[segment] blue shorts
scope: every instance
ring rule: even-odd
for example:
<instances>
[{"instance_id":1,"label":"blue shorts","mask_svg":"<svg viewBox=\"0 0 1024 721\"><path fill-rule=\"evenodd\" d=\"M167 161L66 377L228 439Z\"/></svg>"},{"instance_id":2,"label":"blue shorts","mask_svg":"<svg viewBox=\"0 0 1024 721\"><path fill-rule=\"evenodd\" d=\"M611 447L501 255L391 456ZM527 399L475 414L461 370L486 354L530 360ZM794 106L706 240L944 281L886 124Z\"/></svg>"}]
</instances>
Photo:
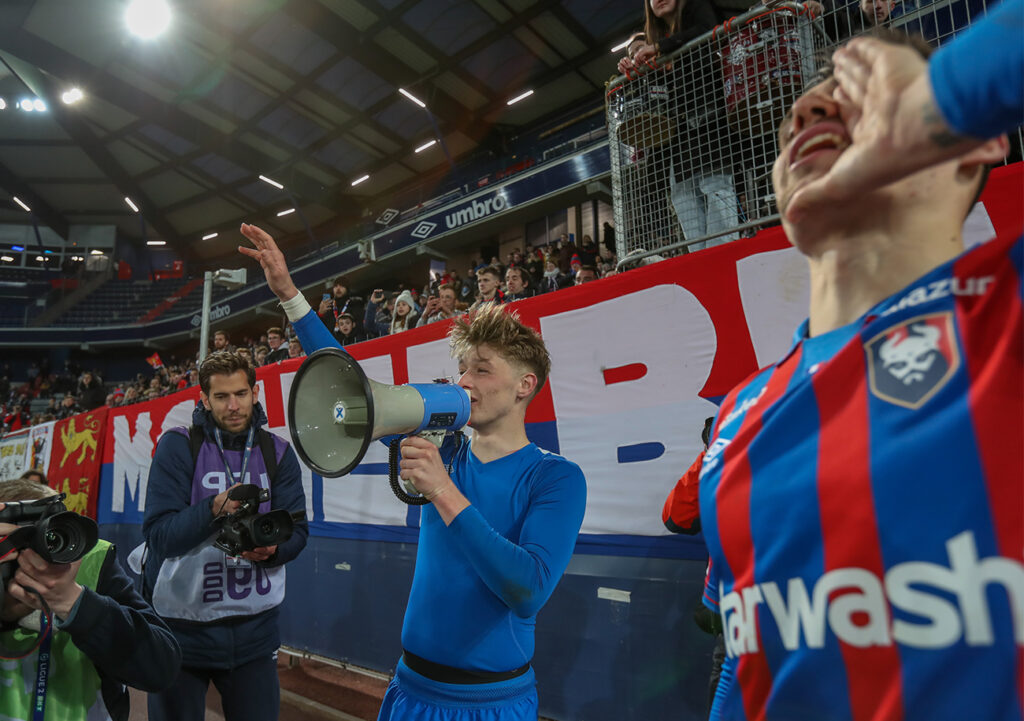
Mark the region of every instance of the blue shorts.
<instances>
[{"instance_id":1,"label":"blue shorts","mask_svg":"<svg viewBox=\"0 0 1024 721\"><path fill-rule=\"evenodd\" d=\"M400 658L394 677L387 690L378 717L379 721L538 721L538 707L535 676L532 668L519 677L499 682L478 684L449 684L431 680L413 671Z\"/></svg>"}]
</instances>

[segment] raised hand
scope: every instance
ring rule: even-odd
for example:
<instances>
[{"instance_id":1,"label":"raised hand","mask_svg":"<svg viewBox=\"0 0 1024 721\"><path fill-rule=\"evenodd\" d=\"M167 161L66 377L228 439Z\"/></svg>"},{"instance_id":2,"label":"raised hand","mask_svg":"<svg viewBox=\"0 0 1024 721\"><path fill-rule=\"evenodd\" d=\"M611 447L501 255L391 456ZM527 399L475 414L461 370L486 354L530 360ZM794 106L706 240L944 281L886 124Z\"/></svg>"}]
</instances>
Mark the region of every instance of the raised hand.
<instances>
[{"instance_id":1,"label":"raised hand","mask_svg":"<svg viewBox=\"0 0 1024 721\"><path fill-rule=\"evenodd\" d=\"M256 247L238 246L239 252L258 261L263 269L269 287L282 302L290 299L299 293L292 280L283 254L272 237L260 228L254 225L243 223L240 227L240 232Z\"/></svg>"},{"instance_id":2,"label":"raised hand","mask_svg":"<svg viewBox=\"0 0 1024 721\"><path fill-rule=\"evenodd\" d=\"M811 207L823 202L841 203L935 164L961 156L984 141L954 135L942 118L931 89L926 62L915 50L870 38L857 38L833 54L834 74L837 84L833 94L836 101L851 108L856 119L851 130L852 144L821 179L808 184L794 195L787 208L787 219L794 223Z\"/></svg>"}]
</instances>

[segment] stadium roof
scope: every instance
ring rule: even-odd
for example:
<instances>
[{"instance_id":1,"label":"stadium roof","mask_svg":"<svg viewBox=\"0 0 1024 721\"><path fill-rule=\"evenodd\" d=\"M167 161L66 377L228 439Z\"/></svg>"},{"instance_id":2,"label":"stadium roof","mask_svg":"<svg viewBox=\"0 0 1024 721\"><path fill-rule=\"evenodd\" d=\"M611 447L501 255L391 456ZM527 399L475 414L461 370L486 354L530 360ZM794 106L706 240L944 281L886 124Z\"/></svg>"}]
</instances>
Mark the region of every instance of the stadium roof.
<instances>
[{"instance_id":1,"label":"stadium roof","mask_svg":"<svg viewBox=\"0 0 1024 721\"><path fill-rule=\"evenodd\" d=\"M637 0L567 0L558 3L527 0L171 0L173 21L161 37L144 41L126 31L124 0L5 0L0 6L0 95L8 106L0 114L0 223L25 223L25 211L13 202L14 195L30 206L39 220L65 238L71 224L113 224L128 238L162 239L184 257L200 261L228 254L239 239L233 231L241 221L261 223L279 237L302 237L304 216L319 235L348 226L399 189L442 174L450 163L499 142L500 136L602 101L604 82L613 74L616 55L609 51L640 23ZM60 97L74 86L84 94L75 104L64 104ZM18 102L39 98L47 110L20 110ZM510 106L506 102L530 89L534 94ZM415 149L436 138L442 141L419 153ZM259 179L261 175L284 186L283 190ZM277 216L297 204L302 212ZM125 199L139 207L144 225ZM423 102L425 110L400 90Z\"/></svg>"}]
</instances>

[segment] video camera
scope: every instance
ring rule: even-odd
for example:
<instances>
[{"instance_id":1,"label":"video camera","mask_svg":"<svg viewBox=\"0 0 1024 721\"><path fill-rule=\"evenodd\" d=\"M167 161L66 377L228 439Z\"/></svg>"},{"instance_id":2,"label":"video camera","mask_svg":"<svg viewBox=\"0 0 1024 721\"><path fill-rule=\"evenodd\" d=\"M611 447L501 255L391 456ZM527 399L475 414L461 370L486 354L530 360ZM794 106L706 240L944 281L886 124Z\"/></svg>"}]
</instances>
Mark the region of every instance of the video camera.
<instances>
[{"instance_id":1,"label":"video camera","mask_svg":"<svg viewBox=\"0 0 1024 721\"><path fill-rule=\"evenodd\" d=\"M282 509L274 510L261 514L257 512L260 504L270 500L270 492L254 484L243 484L228 490L228 499L237 501L241 504L235 512L218 519L220 531L213 545L230 556L238 556L242 553L260 547L276 545L288 540L293 533L294 523L305 519L305 511L291 513Z\"/></svg>"}]
</instances>

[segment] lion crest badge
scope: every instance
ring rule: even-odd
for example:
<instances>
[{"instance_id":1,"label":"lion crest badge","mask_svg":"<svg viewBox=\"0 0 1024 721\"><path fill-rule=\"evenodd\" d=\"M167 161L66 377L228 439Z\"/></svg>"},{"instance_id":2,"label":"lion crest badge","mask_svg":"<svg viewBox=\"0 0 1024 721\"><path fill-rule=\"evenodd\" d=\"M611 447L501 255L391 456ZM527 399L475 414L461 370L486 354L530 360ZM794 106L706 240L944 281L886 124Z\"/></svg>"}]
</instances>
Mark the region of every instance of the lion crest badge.
<instances>
[{"instance_id":1,"label":"lion crest badge","mask_svg":"<svg viewBox=\"0 0 1024 721\"><path fill-rule=\"evenodd\" d=\"M956 372L960 364L960 355L954 334L952 313L948 311L920 316L904 321L881 332L865 343L870 390L876 396L885 401L910 409L916 409L922 406L942 388Z\"/></svg>"}]
</instances>

